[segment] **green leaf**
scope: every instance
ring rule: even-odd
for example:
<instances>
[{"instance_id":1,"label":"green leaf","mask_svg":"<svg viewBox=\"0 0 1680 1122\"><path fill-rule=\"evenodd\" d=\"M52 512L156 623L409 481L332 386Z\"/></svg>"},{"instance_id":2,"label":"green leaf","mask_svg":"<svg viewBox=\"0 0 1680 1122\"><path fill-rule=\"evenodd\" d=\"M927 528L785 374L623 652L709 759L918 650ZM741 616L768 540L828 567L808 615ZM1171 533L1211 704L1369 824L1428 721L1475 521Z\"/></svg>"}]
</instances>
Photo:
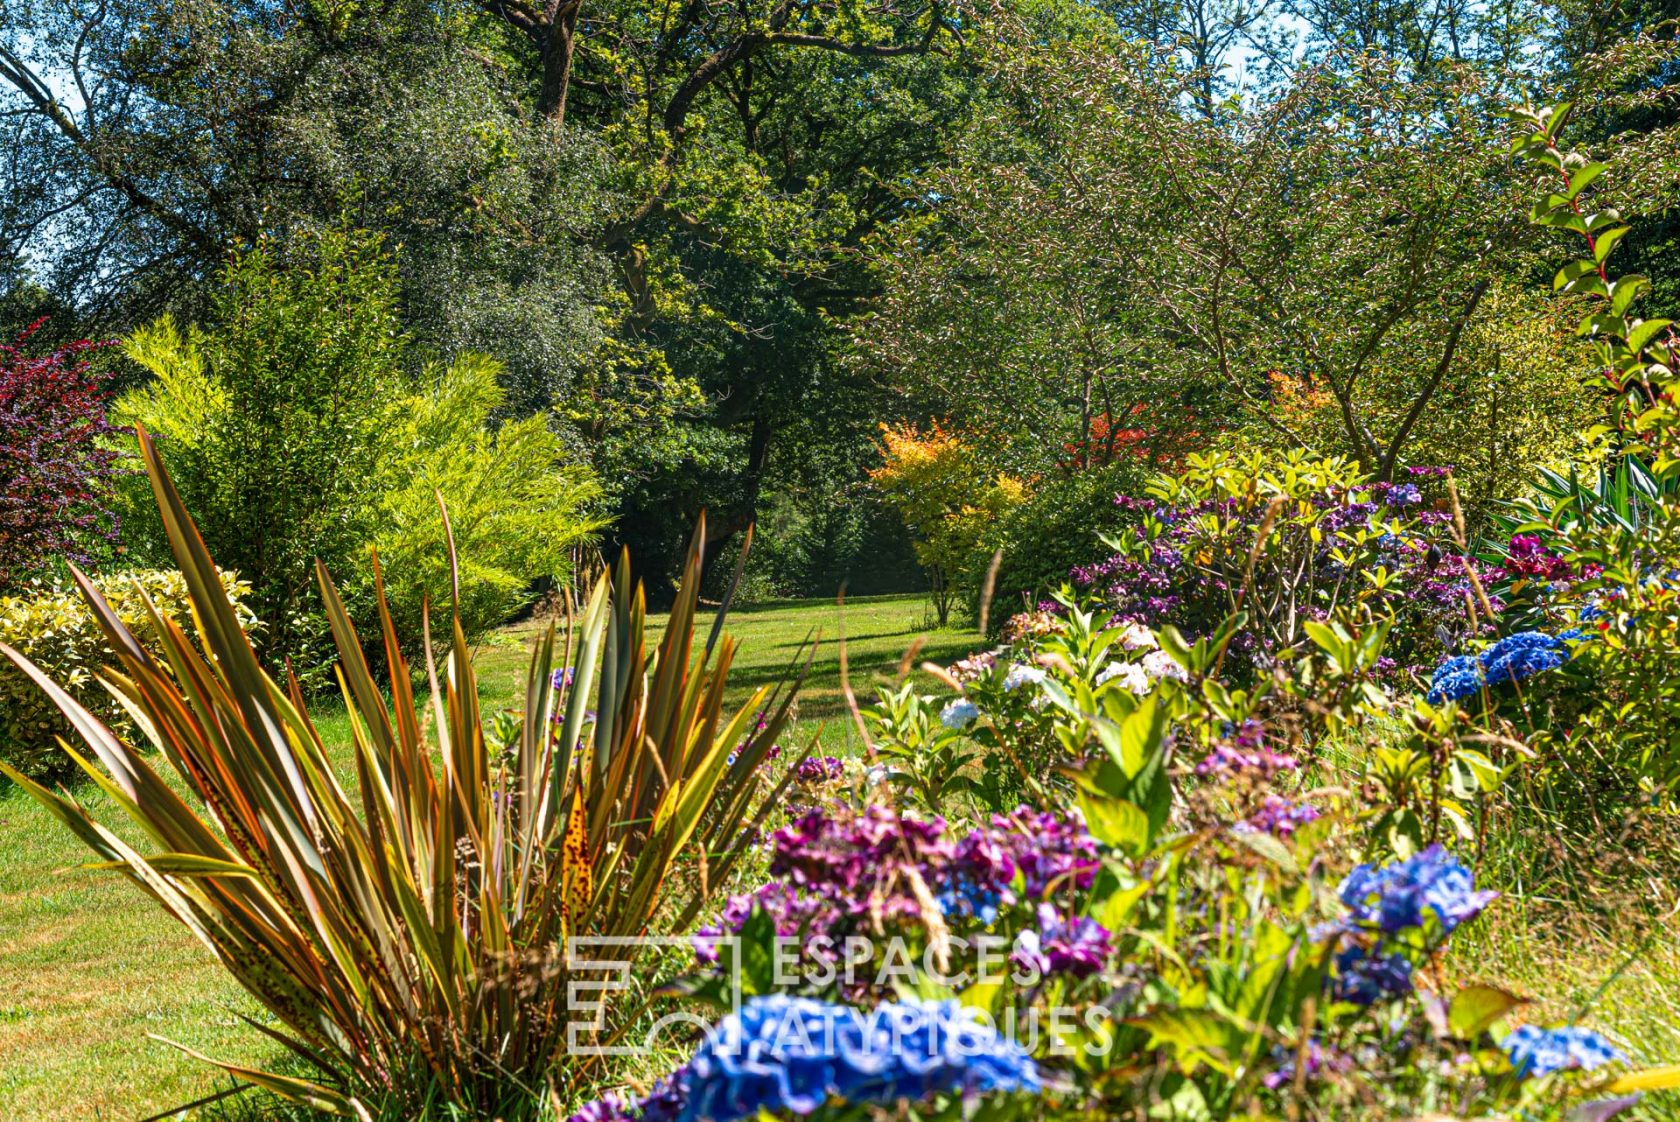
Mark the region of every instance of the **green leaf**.
<instances>
[{"instance_id":1,"label":"green leaf","mask_svg":"<svg viewBox=\"0 0 1680 1122\"><path fill-rule=\"evenodd\" d=\"M1567 192L1567 197L1572 200L1607 170L1607 165L1600 163L1590 163L1578 169L1571 177Z\"/></svg>"},{"instance_id":2,"label":"green leaf","mask_svg":"<svg viewBox=\"0 0 1680 1122\"><path fill-rule=\"evenodd\" d=\"M1232 832L1231 837L1239 844L1251 850L1269 862L1290 873L1294 873L1297 868L1294 856L1282 842L1271 834L1259 831L1244 830Z\"/></svg>"},{"instance_id":3,"label":"green leaf","mask_svg":"<svg viewBox=\"0 0 1680 1122\"><path fill-rule=\"evenodd\" d=\"M1240 1037L1237 1027L1220 1015L1209 1009L1172 1009L1168 1008L1127 1019L1124 1023L1145 1029L1150 1033L1149 1048L1167 1046L1181 1069L1188 1073L1204 1063L1226 1074L1231 1072L1234 1060L1241 1056Z\"/></svg>"},{"instance_id":4,"label":"green leaf","mask_svg":"<svg viewBox=\"0 0 1680 1122\"><path fill-rule=\"evenodd\" d=\"M1572 211L1565 209L1548 210L1538 204L1531 216L1535 224L1553 228L1570 230L1584 235L1588 233L1584 220Z\"/></svg>"},{"instance_id":5,"label":"green leaf","mask_svg":"<svg viewBox=\"0 0 1680 1122\"><path fill-rule=\"evenodd\" d=\"M995 1009L998 995L1001 991L1003 983L1000 978L992 980L980 980L973 983L957 994L957 1000L964 1006L990 1013Z\"/></svg>"},{"instance_id":6,"label":"green leaf","mask_svg":"<svg viewBox=\"0 0 1680 1122\"><path fill-rule=\"evenodd\" d=\"M1660 335L1672 325L1672 320L1659 318L1638 321L1627 333L1626 342L1630 351L1641 353Z\"/></svg>"},{"instance_id":7,"label":"green leaf","mask_svg":"<svg viewBox=\"0 0 1680 1122\"><path fill-rule=\"evenodd\" d=\"M1117 890L1093 910L1093 916L1103 927L1112 932L1120 931L1126 926L1132 912L1154 885L1151 881L1145 880L1129 888Z\"/></svg>"},{"instance_id":8,"label":"green leaf","mask_svg":"<svg viewBox=\"0 0 1680 1122\"><path fill-rule=\"evenodd\" d=\"M1595 234L1593 244L1594 260L1600 264L1604 262L1620 240L1628 233L1630 228L1625 225L1619 225Z\"/></svg>"},{"instance_id":9,"label":"green leaf","mask_svg":"<svg viewBox=\"0 0 1680 1122\"><path fill-rule=\"evenodd\" d=\"M1555 275L1553 283L1554 290L1562 290L1573 284L1585 275L1596 275L1598 268L1595 262L1584 259L1577 259L1567 264Z\"/></svg>"},{"instance_id":10,"label":"green leaf","mask_svg":"<svg viewBox=\"0 0 1680 1122\"><path fill-rule=\"evenodd\" d=\"M1120 734L1120 754L1117 761L1128 778L1135 778L1150 760L1160 753L1168 726L1168 715L1155 696L1150 696L1122 723Z\"/></svg>"},{"instance_id":11,"label":"green leaf","mask_svg":"<svg viewBox=\"0 0 1680 1122\"><path fill-rule=\"evenodd\" d=\"M1127 800L1097 796L1080 789L1077 796L1089 830L1096 839L1104 844L1118 848L1133 856L1138 856L1147 851L1150 839L1150 828L1148 816L1141 808Z\"/></svg>"},{"instance_id":12,"label":"green leaf","mask_svg":"<svg viewBox=\"0 0 1680 1122\"><path fill-rule=\"evenodd\" d=\"M1448 1025L1453 1034L1465 1040L1474 1040L1514 1008L1526 1003L1528 999L1520 997L1500 988L1484 984L1473 984L1462 989L1452 998L1448 1013Z\"/></svg>"},{"instance_id":13,"label":"green leaf","mask_svg":"<svg viewBox=\"0 0 1680 1122\"><path fill-rule=\"evenodd\" d=\"M1634 300L1650 286L1648 279L1640 275L1629 275L1620 278L1614 282L1611 292L1611 309L1613 314L1624 315Z\"/></svg>"}]
</instances>

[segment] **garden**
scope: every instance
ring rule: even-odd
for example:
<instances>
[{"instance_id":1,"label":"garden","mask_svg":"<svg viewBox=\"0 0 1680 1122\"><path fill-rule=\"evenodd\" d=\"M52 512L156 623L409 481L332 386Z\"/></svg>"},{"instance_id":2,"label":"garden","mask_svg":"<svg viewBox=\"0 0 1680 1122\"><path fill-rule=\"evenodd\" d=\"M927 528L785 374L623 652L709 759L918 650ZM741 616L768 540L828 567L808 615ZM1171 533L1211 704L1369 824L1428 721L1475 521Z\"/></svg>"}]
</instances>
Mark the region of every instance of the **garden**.
<instances>
[{"instance_id":1,"label":"garden","mask_svg":"<svg viewBox=\"0 0 1680 1122\"><path fill-rule=\"evenodd\" d=\"M1311 1119L1680 1119L1680 276L1680 39L1665 7L1640 4L1081 4L1063 0L549 4L19 0L0 4L0 339L0 731L0 1119L159 1122L782 1122Z\"/></svg>"}]
</instances>

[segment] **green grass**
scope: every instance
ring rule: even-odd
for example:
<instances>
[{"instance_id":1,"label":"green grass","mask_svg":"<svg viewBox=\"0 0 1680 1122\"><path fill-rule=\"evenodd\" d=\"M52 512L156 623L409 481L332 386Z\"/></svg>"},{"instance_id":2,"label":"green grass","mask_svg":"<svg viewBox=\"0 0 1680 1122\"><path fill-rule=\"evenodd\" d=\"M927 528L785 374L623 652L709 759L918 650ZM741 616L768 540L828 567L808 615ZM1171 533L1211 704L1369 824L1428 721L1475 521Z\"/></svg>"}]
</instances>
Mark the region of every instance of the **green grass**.
<instances>
[{"instance_id":1,"label":"green grass","mask_svg":"<svg viewBox=\"0 0 1680 1122\"><path fill-rule=\"evenodd\" d=\"M114 874L78 870L88 853L60 825L17 789L0 792L0 1119L6 1122L108 1119L129 1122L210 1093L227 1081L147 1034L163 1036L219 1058L240 1061L272 1060L275 1048L237 1019L260 1010L185 931L165 918L143 894ZM815 735L828 754L852 754L860 745L841 692L837 635L841 618L832 602L789 602L735 610L729 631L741 643L732 678L732 701L744 702L757 685L775 685L810 633L823 636L799 705L797 725L783 743L802 745ZM866 704L872 683L892 679L906 650L919 636L927 639L916 660L950 661L982 645L973 632L927 630L925 601L915 597L886 597L852 601L843 613L852 686ZM540 625L522 624L500 632L478 653L482 698L487 709L510 706L522 678L529 642ZM342 709L328 703L317 712L318 726L328 743L347 744L348 732ZM104 819L130 841L138 835L125 821L108 815ZM96 789L80 796L92 806L102 801Z\"/></svg>"}]
</instances>

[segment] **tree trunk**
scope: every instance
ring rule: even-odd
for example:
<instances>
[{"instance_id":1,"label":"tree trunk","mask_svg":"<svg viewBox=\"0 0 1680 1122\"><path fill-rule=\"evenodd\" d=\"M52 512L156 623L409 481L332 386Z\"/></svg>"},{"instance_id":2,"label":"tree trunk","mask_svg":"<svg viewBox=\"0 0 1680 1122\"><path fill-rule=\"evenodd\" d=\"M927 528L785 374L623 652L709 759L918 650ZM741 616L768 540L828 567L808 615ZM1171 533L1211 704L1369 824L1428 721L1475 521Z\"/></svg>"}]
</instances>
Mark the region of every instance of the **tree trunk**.
<instances>
[{"instance_id":1,"label":"tree trunk","mask_svg":"<svg viewBox=\"0 0 1680 1122\"><path fill-rule=\"evenodd\" d=\"M542 81L538 106L542 116L558 127L563 125L571 70L576 44L576 31L582 0L569 0L556 10L550 24L549 33L542 54Z\"/></svg>"},{"instance_id":2,"label":"tree trunk","mask_svg":"<svg viewBox=\"0 0 1680 1122\"><path fill-rule=\"evenodd\" d=\"M753 419L741 500L731 509L708 516L706 540L703 547L703 563L708 567L726 558L727 549L736 536L746 531L756 520L756 507L761 491L773 430L764 413L758 412Z\"/></svg>"}]
</instances>

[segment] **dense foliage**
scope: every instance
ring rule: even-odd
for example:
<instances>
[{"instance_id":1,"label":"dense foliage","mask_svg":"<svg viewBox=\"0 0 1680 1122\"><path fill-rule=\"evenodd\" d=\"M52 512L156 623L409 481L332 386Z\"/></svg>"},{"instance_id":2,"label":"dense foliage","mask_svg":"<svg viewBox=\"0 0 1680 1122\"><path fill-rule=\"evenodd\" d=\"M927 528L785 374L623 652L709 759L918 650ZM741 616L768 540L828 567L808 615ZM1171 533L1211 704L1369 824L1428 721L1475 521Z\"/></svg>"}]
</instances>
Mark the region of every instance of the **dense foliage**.
<instances>
[{"instance_id":1,"label":"dense foliage","mask_svg":"<svg viewBox=\"0 0 1680 1122\"><path fill-rule=\"evenodd\" d=\"M22 596L0 597L0 642L29 659L86 709L110 727L130 736L134 730L127 713L100 682L99 675L116 657L94 613L75 587L46 587ZM73 730L48 697L28 677L9 662L0 668L0 761L33 778L41 780L64 777L75 769L59 746L59 738L68 738ZM186 629L191 624L191 608L186 584L178 572L143 570L105 574L90 583L113 614L155 659L164 649L153 615ZM246 604L250 587L231 572L224 572L221 584L244 626L255 631L259 624Z\"/></svg>"},{"instance_id":2,"label":"dense foliage","mask_svg":"<svg viewBox=\"0 0 1680 1122\"><path fill-rule=\"evenodd\" d=\"M409 343L399 328L394 265L371 240L333 231L312 244L309 258L284 265L271 246L259 245L228 267L210 325L183 330L167 317L132 334L124 349L153 379L119 398L113 413L124 425L140 424L168 448L186 503L202 521L207 544L251 582L254 608L269 630L262 638L266 655L293 659L294 670L315 684L330 656L330 641L310 577L317 559L345 577L344 595L358 624L371 634L377 629L372 581L363 575L367 551L375 548L392 564L387 594L407 644L419 642L422 600L442 605L451 593L441 498L449 507L463 564L459 585L463 628L473 642L528 600L533 580L565 578L573 569L572 549L588 544L600 523L590 511L601 489L539 416L497 424L494 416L506 399L495 362L470 354L408 374ZM168 558L169 546L142 475L127 479L122 504L131 549L156 562Z\"/></svg>"},{"instance_id":3,"label":"dense foliage","mask_svg":"<svg viewBox=\"0 0 1680 1122\"><path fill-rule=\"evenodd\" d=\"M42 576L63 555L86 561L91 553L105 553L118 530L109 514L109 492L118 470L116 453L107 445L105 380L91 372L92 343L75 342L34 357L25 353L41 322L37 321L13 342L0 345L0 592L17 592L30 578Z\"/></svg>"}]
</instances>

